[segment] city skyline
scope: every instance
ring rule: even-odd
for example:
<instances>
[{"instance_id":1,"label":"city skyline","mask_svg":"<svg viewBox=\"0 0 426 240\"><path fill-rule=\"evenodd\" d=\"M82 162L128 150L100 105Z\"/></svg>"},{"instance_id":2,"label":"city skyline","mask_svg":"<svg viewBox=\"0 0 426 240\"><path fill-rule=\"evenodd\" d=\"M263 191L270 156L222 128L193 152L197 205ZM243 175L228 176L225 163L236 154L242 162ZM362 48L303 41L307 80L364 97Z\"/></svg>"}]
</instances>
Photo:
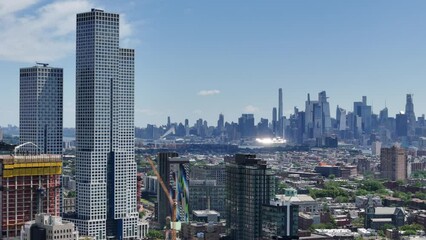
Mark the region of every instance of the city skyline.
<instances>
[{"instance_id":1,"label":"city skyline","mask_svg":"<svg viewBox=\"0 0 426 240\"><path fill-rule=\"evenodd\" d=\"M19 114L19 68L32 66L37 61L46 61L53 67L64 68L64 127L75 127L75 67L74 54L75 28L73 24L76 13L98 6L124 15L121 34L124 47L134 46L140 58L135 64L135 125L142 127L149 123L160 125L170 115L175 122L183 122L186 117L193 122L199 118L205 119L213 126L219 113L223 113L226 121L236 121L241 113L254 113L256 118L263 117L270 119L271 111L277 102L276 89L283 88L284 115L288 117L295 105L302 110L307 93L315 94L324 90L330 98L330 109L333 113L337 105L350 112L353 102L365 95L376 114L387 105L390 117L405 109L405 94L414 93L415 112L419 116L426 111L426 97L417 90L426 86L422 64L426 59L426 50L422 45L425 34L419 31L426 22L422 12L426 3L414 0L409 6L393 1L351 2L326 1L320 4L306 1L290 2L273 2L266 4L250 2L216 3L199 3L192 1L183 4L167 2L130 1L120 5L111 1L53 1L30 0L17 3L5 0L0 8L0 18L5 46L0 53L2 76L2 88L7 89L0 97L1 101L10 103L0 106L1 117L0 125L18 124ZM25 32L30 32L32 36L22 37ZM18 48L11 43L19 45L19 51L11 51ZM254 92L248 95L238 93ZM32 24L21 24L26 21Z\"/></svg>"}]
</instances>

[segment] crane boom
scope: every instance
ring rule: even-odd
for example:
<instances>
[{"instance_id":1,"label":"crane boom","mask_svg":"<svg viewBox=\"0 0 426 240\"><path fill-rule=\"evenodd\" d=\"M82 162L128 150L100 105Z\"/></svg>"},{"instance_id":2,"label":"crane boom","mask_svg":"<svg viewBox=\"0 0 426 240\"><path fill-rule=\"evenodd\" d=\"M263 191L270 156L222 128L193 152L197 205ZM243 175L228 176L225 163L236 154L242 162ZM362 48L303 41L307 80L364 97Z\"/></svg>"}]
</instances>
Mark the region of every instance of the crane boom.
<instances>
[{"instance_id":1,"label":"crane boom","mask_svg":"<svg viewBox=\"0 0 426 240\"><path fill-rule=\"evenodd\" d=\"M176 221L176 211L177 201L172 198L166 185L162 179L159 173L156 168L154 163L150 156L147 156L146 158L158 180L160 184L163 191L167 197L169 201L171 209L172 209L172 215L171 219L172 225L171 229L172 235L172 240L176 240L176 230L174 226L174 222Z\"/></svg>"}]
</instances>

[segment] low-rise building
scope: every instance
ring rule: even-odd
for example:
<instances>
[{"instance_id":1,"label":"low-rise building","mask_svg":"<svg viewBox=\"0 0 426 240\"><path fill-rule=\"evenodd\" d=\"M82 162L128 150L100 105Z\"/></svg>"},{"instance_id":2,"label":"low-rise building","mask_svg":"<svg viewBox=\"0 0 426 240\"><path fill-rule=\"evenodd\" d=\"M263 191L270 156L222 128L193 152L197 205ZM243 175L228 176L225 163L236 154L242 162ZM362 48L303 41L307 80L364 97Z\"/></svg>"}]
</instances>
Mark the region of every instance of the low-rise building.
<instances>
[{"instance_id":1,"label":"low-rise building","mask_svg":"<svg viewBox=\"0 0 426 240\"><path fill-rule=\"evenodd\" d=\"M264 204L262 207L262 239L278 239L281 237L287 238L290 237L296 237L298 233L298 222L299 206L291 202L292 196L296 196L296 189L286 189L286 193L285 198L276 198L270 201L270 204Z\"/></svg>"},{"instance_id":2,"label":"low-rise building","mask_svg":"<svg viewBox=\"0 0 426 240\"><path fill-rule=\"evenodd\" d=\"M20 240L46 240L50 239L59 240L79 240L79 234L75 227L74 223L64 220L60 217L54 216L47 214L37 214L35 220L27 222L22 226L21 231Z\"/></svg>"}]
</instances>

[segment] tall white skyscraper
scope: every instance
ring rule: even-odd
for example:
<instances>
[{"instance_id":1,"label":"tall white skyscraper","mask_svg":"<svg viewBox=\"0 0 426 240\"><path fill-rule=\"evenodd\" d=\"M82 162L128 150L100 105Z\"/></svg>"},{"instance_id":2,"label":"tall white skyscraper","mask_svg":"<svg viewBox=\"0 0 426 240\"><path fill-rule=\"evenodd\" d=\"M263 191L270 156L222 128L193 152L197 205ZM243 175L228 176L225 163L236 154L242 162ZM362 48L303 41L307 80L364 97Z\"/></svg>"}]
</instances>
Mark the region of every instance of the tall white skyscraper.
<instances>
[{"instance_id":1,"label":"tall white skyscraper","mask_svg":"<svg viewBox=\"0 0 426 240\"><path fill-rule=\"evenodd\" d=\"M20 143L31 142L38 146L38 153L55 154L62 154L63 144L63 83L63 69L50 67L46 64L39 64L33 67L25 68L20 68Z\"/></svg>"},{"instance_id":2,"label":"tall white skyscraper","mask_svg":"<svg viewBox=\"0 0 426 240\"><path fill-rule=\"evenodd\" d=\"M96 239L134 239L137 235L137 223L138 215L136 205L136 164L134 160L134 49L119 49L119 14L109 13L94 8L90 12L77 14L76 75L76 140L77 144L76 177L77 188L76 215L75 221L81 234L96 237Z\"/></svg>"}]
</instances>

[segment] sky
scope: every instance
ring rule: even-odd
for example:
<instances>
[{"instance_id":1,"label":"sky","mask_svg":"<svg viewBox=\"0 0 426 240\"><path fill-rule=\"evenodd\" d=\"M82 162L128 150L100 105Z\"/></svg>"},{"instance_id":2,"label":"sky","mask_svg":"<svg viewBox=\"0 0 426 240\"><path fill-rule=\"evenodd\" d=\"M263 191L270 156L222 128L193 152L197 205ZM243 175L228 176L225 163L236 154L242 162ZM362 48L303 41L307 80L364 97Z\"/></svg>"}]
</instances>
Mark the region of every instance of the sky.
<instances>
[{"instance_id":1,"label":"sky","mask_svg":"<svg viewBox=\"0 0 426 240\"><path fill-rule=\"evenodd\" d=\"M296 105L303 111L307 93L311 93L311 99L316 99L319 92L325 90L329 98L331 115L335 116L336 104L352 112L353 101L361 101L362 96L366 94L375 114L387 105L391 116L405 108L405 94L414 93L415 114L426 113L426 8L426 0L401 1L385 0L264 0L217 0L213 1L187 0L178 1L166 0L0 0L0 126L19 123L19 68L33 66L36 61L47 62L52 66L64 68L64 127L75 127L75 14L99 7L109 12L120 13L120 35L122 47L134 48L136 52L135 93L135 125L141 127L151 124L164 125L170 115L172 122L183 122L187 117L192 125L199 117L207 120L210 125L215 125L220 113L224 113L225 121L236 121L242 113L254 113L257 122L261 117L271 119L272 108L278 106L278 88L283 88L284 114L288 117Z\"/></svg>"}]
</instances>

